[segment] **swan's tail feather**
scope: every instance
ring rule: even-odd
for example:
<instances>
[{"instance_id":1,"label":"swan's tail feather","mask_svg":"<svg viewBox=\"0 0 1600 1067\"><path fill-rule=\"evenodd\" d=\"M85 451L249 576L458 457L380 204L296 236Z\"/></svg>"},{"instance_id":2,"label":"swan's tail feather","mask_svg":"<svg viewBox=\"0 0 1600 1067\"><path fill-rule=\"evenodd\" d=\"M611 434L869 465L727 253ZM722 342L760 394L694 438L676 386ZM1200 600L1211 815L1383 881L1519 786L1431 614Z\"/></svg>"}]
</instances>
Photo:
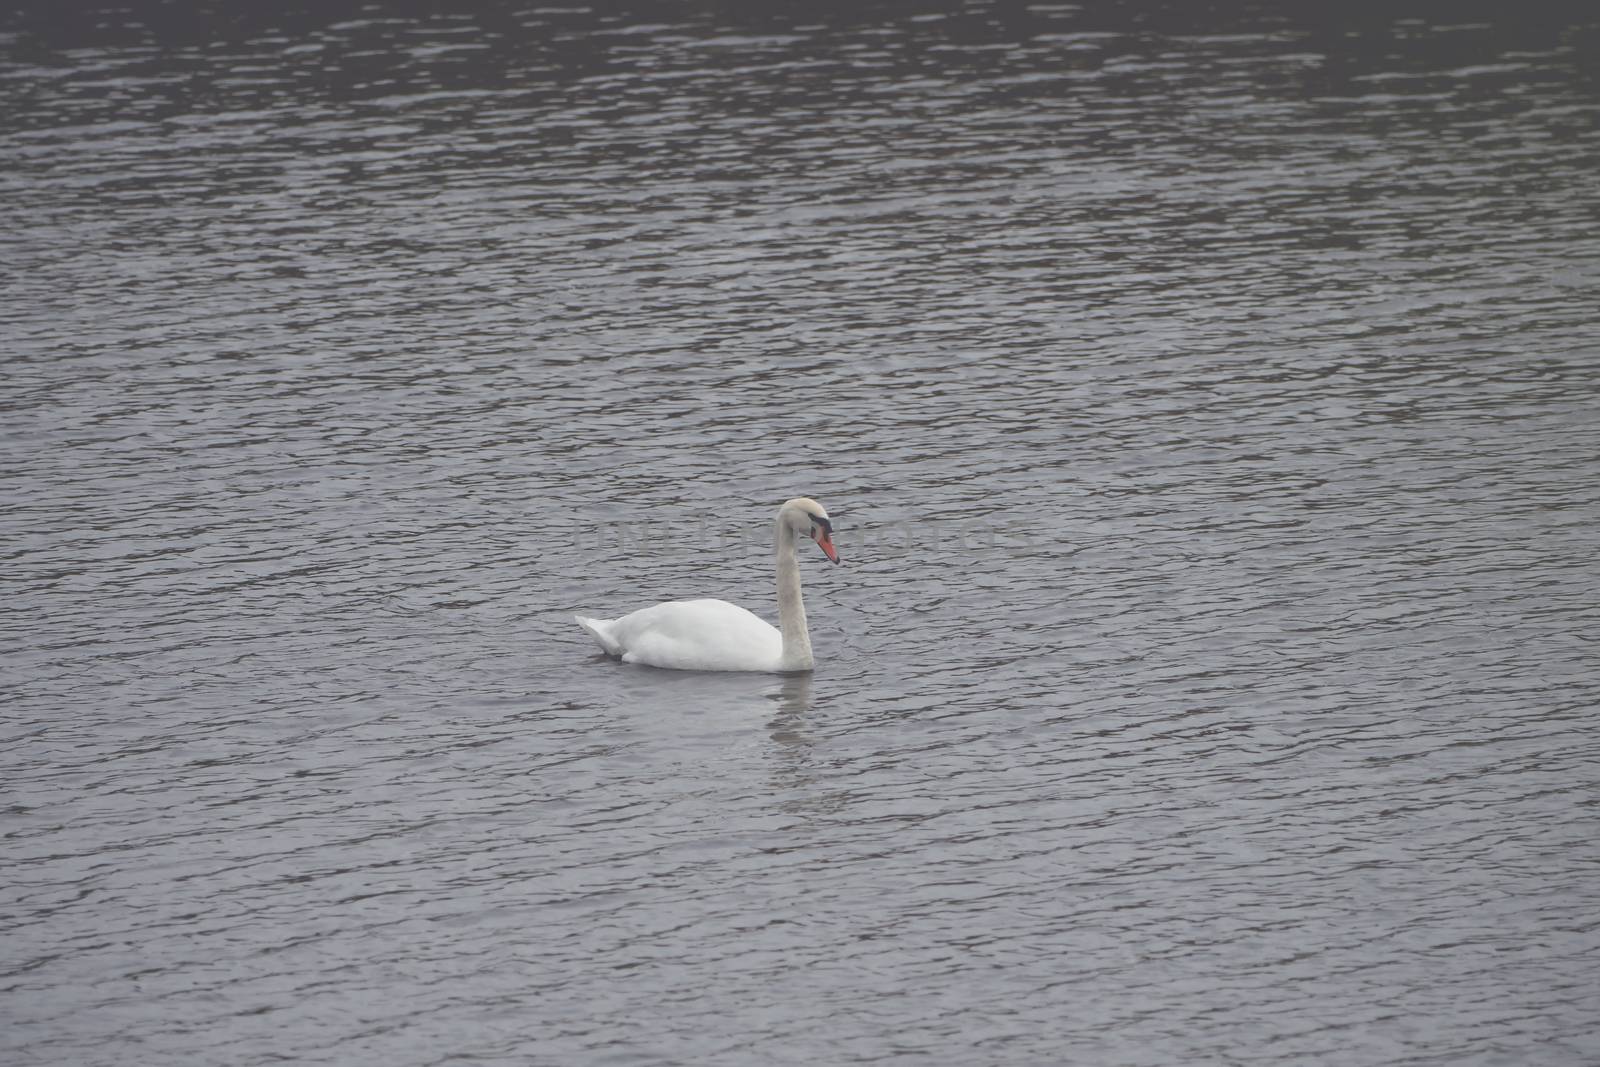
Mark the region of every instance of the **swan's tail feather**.
<instances>
[{"instance_id":1,"label":"swan's tail feather","mask_svg":"<svg viewBox=\"0 0 1600 1067\"><path fill-rule=\"evenodd\" d=\"M611 620L598 620L575 615L575 620L584 630L590 634L607 655L617 657L621 656L621 647L610 634Z\"/></svg>"}]
</instances>

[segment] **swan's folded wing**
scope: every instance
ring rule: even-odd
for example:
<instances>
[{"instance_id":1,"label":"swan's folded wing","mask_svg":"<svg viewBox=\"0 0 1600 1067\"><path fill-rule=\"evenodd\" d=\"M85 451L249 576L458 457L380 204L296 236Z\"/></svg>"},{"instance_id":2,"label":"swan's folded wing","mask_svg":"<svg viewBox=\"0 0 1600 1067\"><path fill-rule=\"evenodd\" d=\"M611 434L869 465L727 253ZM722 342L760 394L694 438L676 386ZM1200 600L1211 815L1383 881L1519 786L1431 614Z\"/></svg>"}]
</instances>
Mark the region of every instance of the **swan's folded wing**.
<instances>
[{"instance_id":1,"label":"swan's folded wing","mask_svg":"<svg viewBox=\"0 0 1600 1067\"><path fill-rule=\"evenodd\" d=\"M782 638L778 630L745 609L721 600L704 599L658 604L615 620L607 633L621 649L623 661L667 668L694 670L774 671L782 656Z\"/></svg>"}]
</instances>

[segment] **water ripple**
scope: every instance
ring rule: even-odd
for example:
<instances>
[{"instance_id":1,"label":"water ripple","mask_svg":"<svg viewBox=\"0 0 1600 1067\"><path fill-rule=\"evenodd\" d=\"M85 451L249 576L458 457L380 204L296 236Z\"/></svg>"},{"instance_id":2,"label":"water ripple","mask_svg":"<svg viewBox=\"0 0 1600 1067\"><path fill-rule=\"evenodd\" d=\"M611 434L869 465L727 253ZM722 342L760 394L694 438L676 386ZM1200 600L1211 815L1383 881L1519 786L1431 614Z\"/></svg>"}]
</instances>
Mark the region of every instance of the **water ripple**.
<instances>
[{"instance_id":1,"label":"water ripple","mask_svg":"<svg viewBox=\"0 0 1600 1067\"><path fill-rule=\"evenodd\" d=\"M1598 166L1592 18L1301 16L1248 9L870 5L753 11L557 6L381 16L357 6L208 15L104 10L87 21L26 6L0 23L5 370L4 617L5 1051L7 1063L507 1062L744 1064L749 1062L1574 1064L1595 1059L1594 632L1600 576L1593 175ZM769 512L801 490L828 502L847 566L804 570L819 667L813 678L673 675L598 658L569 615L713 593L770 613Z\"/></svg>"}]
</instances>

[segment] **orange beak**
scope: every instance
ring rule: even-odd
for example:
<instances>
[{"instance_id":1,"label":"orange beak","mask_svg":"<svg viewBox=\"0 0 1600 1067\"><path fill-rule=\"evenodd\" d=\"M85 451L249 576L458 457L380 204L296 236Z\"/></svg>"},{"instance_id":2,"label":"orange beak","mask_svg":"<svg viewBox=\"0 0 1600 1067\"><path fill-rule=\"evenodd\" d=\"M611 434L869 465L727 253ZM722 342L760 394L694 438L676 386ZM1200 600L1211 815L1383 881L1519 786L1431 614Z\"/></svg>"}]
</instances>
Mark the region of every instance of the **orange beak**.
<instances>
[{"instance_id":1,"label":"orange beak","mask_svg":"<svg viewBox=\"0 0 1600 1067\"><path fill-rule=\"evenodd\" d=\"M819 526L813 528L812 537L830 560L837 565L840 561L839 556L831 538L830 532L824 528Z\"/></svg>"}]
</instances>

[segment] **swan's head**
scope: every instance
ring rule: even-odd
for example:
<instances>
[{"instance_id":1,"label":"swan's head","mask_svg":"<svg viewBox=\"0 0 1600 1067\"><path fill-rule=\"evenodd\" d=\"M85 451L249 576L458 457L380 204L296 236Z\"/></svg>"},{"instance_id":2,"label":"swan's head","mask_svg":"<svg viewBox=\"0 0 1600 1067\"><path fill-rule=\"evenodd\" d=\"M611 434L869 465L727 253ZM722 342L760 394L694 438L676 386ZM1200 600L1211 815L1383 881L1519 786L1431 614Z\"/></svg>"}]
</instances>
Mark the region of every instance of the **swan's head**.
<instances>
[{"instance_id":1,"label":"swan's head","mask_svg":"<svg viewBox=\"0 0 1600 1067\"><path fill-rule=\"evenodd\" d=\"M821 504L811 498L794 498L784 503L779 513L779 522L786 525L796 533L805 535L814 540L831 561L836 564L841 561L831 538L832 526L826 511Z\"/></svg>"}]
</instances>

